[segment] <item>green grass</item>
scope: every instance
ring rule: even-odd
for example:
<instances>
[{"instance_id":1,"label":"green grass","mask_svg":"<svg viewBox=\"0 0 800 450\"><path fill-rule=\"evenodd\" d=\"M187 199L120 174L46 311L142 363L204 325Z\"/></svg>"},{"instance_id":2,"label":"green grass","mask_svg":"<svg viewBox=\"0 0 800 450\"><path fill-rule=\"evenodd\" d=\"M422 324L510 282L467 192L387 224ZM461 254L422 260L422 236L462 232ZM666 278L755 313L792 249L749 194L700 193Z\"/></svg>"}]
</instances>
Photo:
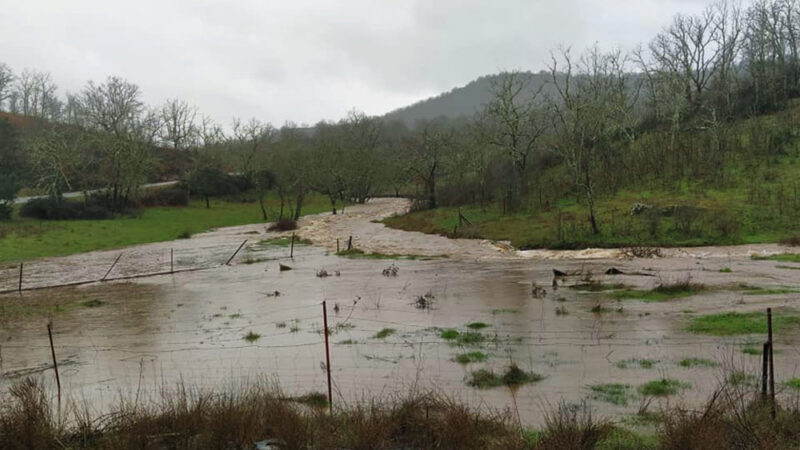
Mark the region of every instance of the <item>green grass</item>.
<instances>
[{"instance_id":1,"label":"green grass","mask_svg":"<svg viewBox=\"0 0 800 450\"><path fill-rule=\"evenodd\" d=\"M478 330L489 327L490 325L483 322L474 322L467 324L466 327L474 330Z\"/></svg>"},{"instance_id":2,"label":"green grass","mask_svg":"<svg viewBox=\"0 0 800 450\"><path fill-rule=\"evenodd\" d=\"M490 312L494 315L505 314L516 314L520 312L518 309L503 308L499 308L498 309L494 309Z\"/></svg>"},{"instance_id":3,"label":"green grass","mask_svg":"<svg viewBox=\"0 0 800 450\"><path fill-rule=\"evenodd\" d=\"M482 362L488 359L488 355L486 353L479 351L472 351L470 352L464 353L457 355L454 359L455 362L462 364L467 364L471 363Z\"/></svg>"},{"instance_id":4,"label":"green grass","mask_svg":"<svg viewBox=\"0 0 800 450\"><path fill-rule=\"evenodd\" d=\"M454 340L459 336L459 332L457 330L453 329L445 329L440 331L440 336L442 339L449 340Z\"/></svg>"},{"instance_id":5,"label":"green grass","mask_svg":"<svg viewBox=\"0 0 800 450\"><path fill-rule=\"evenodd\" d=\"M693 317L686 330L693 333L717 336L726 336L752 334L763 334L767 332L766 316L764 312L741 313L733 312L722 313ZM800 314L776 312L773 315L773 331L778 332L797 325L800 321Z\"/></svg>"},{"instance_id":6,"label":"green grass","mask_svg":"<svg viewBox=\"0 0 800 450\"><path fill-rule=\"evenodd\" d=\"M648 290L632 289L623 289L610 292L606 295L617 300L622 300L633 299L648 302L661 302L681 298L690 297L707 290L708 288L701 284L693 283L689 281L678 281L680 282L660 284L652 289Z\"/></svg>"},{"instance_id":7,"label":"green grass","mask_svg":"<svg viewBox=\"0 0 800 450\"><path fill-rule=\"evenodd\" d=\"M789 388L793 390L800 391L800 377L794 377L789 379L784 382L784 385Z\"/></svg>"},{"instance_id":8,"label":"green grass","mask_svg":"<svg viewBox=\"0 0 800 450\"><path fill-rule=\"evenodd\" d=\"M395 329L391 328L384 328L382 329L376 333L375 337L379 339L383 339L389 337L387 336L393 335L396 331Z\"/></svg>"},{"instance_id":9,"label":"green grass","mask_svg":"<svg viewBox=\"0 0 800 450\"><path fill-rule=\"evenodd\" d=\"M319 392L313 392L299 396L293 397L289 400L309 406L317 408L323 408L328 406L328 398L326 394Z\"/></svg>"},{"instance_id":10,"label":"green grass","mask_svg":"<svg viewBox=\"0 0 800 450\"><path fill-rule=\"evenodd\" d=\"M406 255L396 254L370 253L365 253L362 249L353 248L349 250L342 250L334 254L337 256L353 259L374 259L379 260L388 259L423 260L430 260L446 257L442 255L430 256L410 254Z\"/></svg>"},{"instance_id":11,"label":"green grass","mask_svg":"<svg viewBox=\"0 0 800 450\"><path fill-rule=\"evenodd\" d=\"M616 405L627 406L629 398L633 395L630 384L614 383L610 383L608 384L604 384L590 385L589 388L592 393L591 398L593 399L611 403Z\"/></svg>"},{"instance_id":12,"label":"green grass","mask_svg":"<svg viewBox=\"0 0 800 450\"><path fill-rule=\"evenodd\" d=\"M719 270L720 273L731 273L733 272L731 268L729 267L724 267Z\"/></svg>"},{"instance_id":13,"label":"green grass","mask_svg":"<svg viewBox=\"0 0 800 450\"><path fill-rule=\"evenodd\" d=\"M735 386L747 386L752 387L758 385L758 379L755 375L749 374L742 372L738 371L730 374L727 379L728 383Z\"/></svg>"},{"instance_id":14,"label":"green grass","mask_svg":"<svg viewBox=\"0 0 800 450\"><path fill-rule=\"evenodd\" d=\"M594 448L596 450L654 450L659 448L660 443L657 436L650 434L644 434L616 427L599 441Z\"/></svg>"},{"instance_id":15,"label":"green grass","mask_svg":"<svg viewBox=\"0 0 800 450\"><path fill-rule=\"evenodd\" d=\"M615 364L617 368L624 369L634 368L649 369L653 368L653 366L659 362L658 360L646 359L640 359L632 358L634 359L623 360L617 361Z\"/></svg>"},{"instance_id":16,"label":"green grass","mask_svg":"<svg viewBox=\"0 0 800 450\"><path fill-rule=\"evenodd\" d=\"M67 255L97 250L110 249L145 243L168 241L220 227L257 223L263 223L260 209L257 203L231 203L220 200L212 200L210 209L206 209L204 202L194 201L187 207L160 207L144 209L137 217L123 217L111 220L89 220L45 221L19 218L6 222L0 222L0 262L26 260L36 258ZM330 207L324 197L310 194L307 198L302 213L309 214L327 211ZM267 206L273 210L280 204L276 196L270 193L267 197Z\"/></svg>"},{"instance_id":17,"label":"green grass","mask_svg":"<svg viewBox=\"0 0 800 450\"><path fill-rule=\"evenodd\" d=\"M685 358L680 361L679 364L682 367L689 368L702 367L709 368L718 367L719 363L710 359L702 358L690 357L692 358Z\"/></svg>"},{"instance_id":18,"label":"green grass","mask_svg":"<svg viewBox=\"0 0 800 450\"><path fill-rule=\"evenodd\" d=\"M742 352L749 355L761 355L762 353L762 349L757 347L757 346L750 344L748 344L742 348Z\"/></svg>"},{"instance_id":19,"label":"green grass","mask_svg":"<svg viewBox=\"0 0 800 450\"><path fill-rule=\"evenodd\" d=\"M663 379L653 380L642 385L638 389L639 393L648 396L662 396L675 395L679 390L691 388L691 384L682 382L674 379L662 378Z\"/></svg>"},{"instance_id":20,"label":"green grass","mask_svg":"<svg viewBox=\"0 0 800 450\"><path fill-rule=\"evenodd\" d=\"M538 374L521 370L517 365L512 363L502 375L490 370L482 369L470 373L466 382L469 386L481 389L487 389L502 386L514 387L539 381L545 378Z\"/></svg>"},{"instance_id":21,"label":"green grass","mask_svg":"<svg viewBox=\"0 0 800 450\"><path fill-rule=\"evenodd\" d=\"M779 295L792 293L796 293L799 291L797 289L789 288L772 288L754 287L743 291L743 294L748 295Z\"/></svg>"},{"instance_id":22,"label":"green grass","mask_svg":"<svg viewBox=\"0 0 800 450\"><path fill-rule=\"evenodd\" d=\"M251 331L243 337L244 340L250 343L252 343L258 341L261 337L261 335L253 332L254 331Z\"/></svg>"},{"instance_id":23,"label":"green grass","mask_svg":"<svg viewBox=\"0 0 800 450\"><path fill-rule=\"evenodd\" d=\"M796 253L783 253L785 254L780 254L764 256L755 254L751 255L751 259L756 260L766 260L783 262L787 262L800 263L800 254Z\"/></svg>"},{"instance_id":24,"label":"green grass","mask_svg":"<svg viewBox=\"0 0 800 450\"><path fill-rule=\"evenodd\" d=\"M522 210L512 213L505 212L500 202L484 205L464 205L417 211L384 219L386 225L393 228L427 233L477 239L506 240L519 249L536 248L569 249L593 247L656 246L670 247L683 246L745 244L772 242L779 242L788 235L796 234L798 213L793 211L775 215L774 204L760 204L751 200L746 176L741 168L729 168L734 176L741 177L741 181L724 188L716 189L693 179L676 180L668 189L661 183L654 182L652 186L633 186L596 199L596 213L601 233L593 234L589 226L585 202L568 195L560 195L549 199L545 207L532 198ZM639 202L658 207L683 206L694 208L698 215L689 228L681 227L677 217L667 214L660 216L654 234L647 214L630 215L630 207ZM778 185L792 184L800 172L792 157L786 157L773 169L777 177L764 183L764 188L775 190ZM562 177L561 168L555 168L540 175L546 179ZM459 226L459 212L469 219L472 224Z\"/></svg>"}]
</instances>

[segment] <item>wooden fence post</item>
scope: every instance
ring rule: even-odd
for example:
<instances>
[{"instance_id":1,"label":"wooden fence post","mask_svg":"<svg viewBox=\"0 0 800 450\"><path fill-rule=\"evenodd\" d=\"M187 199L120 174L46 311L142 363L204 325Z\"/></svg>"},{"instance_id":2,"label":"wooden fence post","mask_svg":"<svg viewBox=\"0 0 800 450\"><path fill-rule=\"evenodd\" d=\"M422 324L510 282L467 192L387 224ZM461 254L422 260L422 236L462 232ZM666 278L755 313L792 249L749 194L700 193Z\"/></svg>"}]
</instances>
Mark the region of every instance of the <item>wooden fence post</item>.
<instances>
[{"instance_id":1,"label":"wooden fence post","mask_svg":"<svg viewBox=\"0 0 800 450\"><path fill-rule=\"evenodd\" d=\"M57 363L54 347L52 333L51 329L52 325L52 321L49 321L47 325L48 334L50 343L51 351L55 374L57 384L59 409L60 411L61 399L61 389L60 380Z\"/></svg>"},{"instance_id":2,"label":"wooden fence post","mask_svg":"<svg viewBox=\"0 0 800 450\"><path fill-rule=\"evenodd\" d=\"M20 262L19 273L18 290L21 294L22 290L22 286L23 272L24 263L22 262Z\"/></svg>"},{"instance_id":3,"label":"wooden fence post","mask_svg":"<svg viewBox=\"0 0 800 450\"><path fill-rule=\"evenodd\" d=\"M229 265L230 263L239 252L242 248L247 242L247 240L245 240L237 249L231 256L224 265Z\"/></svg>"},{"instance_id":4,"label":"wooden fence post","mask_svg":"<svg viewBox=\"0 0 800 450\"><path fill-rule=\"evenodd\" d=\"M323 300L322 304L323 308L324 331L325 335L326 362L327 376L328 395L329 409L330 413L332 413L332 395L331 372L331 368L329 346L329 331L328 327L327 314L326 301Z\"/></svg>"},{"instance_id":5,"label":"wooden fence post","mask_svg":"<svg viewBox=\"0 0 800 450\"><path fill-rule=\"evenodd\" d=\"M120 253L109 268L101 280L102 281L106 280L106 279L118 262L123 254L124 253Z\"/></svg>"},{"instance_id":6,"label":"wooden fence post","mask_svg":"<svg viewBox=\"0 0 800 450\"><path fill-rule=\"evenodd\" d=\"M290 259L291 257L293 260L293 253L295 238L295 234L293 231L291 239L290 255Z\"/></svg>"},{"instance_id":7,"label":"wooden fence post","mask_svg":"<svg viewBox=\"0 0 800 450\"><path fill-rule=\"evenodd\" d=\"M769 344L769 384L771 403L771 415L774 420L776 417L776 410L775 387L774 364L774 348L773 339L772 316L772 309L767 307L768 342Z\"/></svg>"}]
</instances>

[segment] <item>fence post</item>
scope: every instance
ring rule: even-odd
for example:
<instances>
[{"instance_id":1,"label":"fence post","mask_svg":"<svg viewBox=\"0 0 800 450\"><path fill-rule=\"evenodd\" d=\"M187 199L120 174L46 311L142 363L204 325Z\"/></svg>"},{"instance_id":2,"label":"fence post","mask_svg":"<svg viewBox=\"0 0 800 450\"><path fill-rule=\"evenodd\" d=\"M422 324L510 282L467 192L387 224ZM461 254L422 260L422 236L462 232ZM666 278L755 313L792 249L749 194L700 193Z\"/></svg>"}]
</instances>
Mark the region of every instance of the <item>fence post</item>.
<instances>
[{"instance_id":1,"label":"fence post","mask_svg":"<svg viewBox=\"0 0 800 450\"><path fill-rule=\"evenodd\" d=\"M124 253L120 253L109 268L101 280L102 281L106 280L106 279L113 269L120 259L123 254Z\"/></svg>"},{"instance_id":2,"label":"fence post","mask_svg":"<svg viewBox=\"0 0 800 450\"><path fill-rule=\"evenodd\" d=\"M22 291L22 285L23 271L24 263L22 262L20 262L19 272L18 291L20 294Z\"/></svg>"},{"instance_id":3,"label":"fence post","mask_svg":"<svg viewBox=\"0 0 800 450\"><path fill-rule=\"evenodd\" d=\"M772 316L772 309L767 307L768 342L769 344L769 386L771 402L771 415L774 420L776 417L775 381L774 372L774 348L773 339Z\"/></svg>"},{"instance_id":4,"label":"fence post","mask_svg":"<svg viewBox=\"0 0 800 450\"><path fill-rule=\"evenodd\" d=\"M339 253L340 251L340 245L339 241L340 241L338 237L336 240L336 252Z\"/></svg>"},{"instance_id":5,"label":"fence post","mask_svg":"<svg viewBox=\"0 0 800 450\"><path fill-rule=\"evenodd\" d=\"M233 259L239 252L246 243L247 241L246 239L237 249L231 256L224 265L229 265L230 263Z\"/></svg>"},{"instance_id":6,"label":"fence post","mask_svg":"<svg viewBox=\"0 0 800 450\"><path fill-rule=\"evenodd\" d=\"M293 260L293 253L295 238L295 234L293 231L291 239L290 255L290 259L291 257Z\"/></svg>"},{"instance_id":7,"label":"fence post","mask_svg":"<svg viewBox=\"0 0 800 450\"><path fill-rule=\"evenodd\" d=\"M322 304L323 308L324 329L325 339L326 360L327 378L328 394L329 410L332 414L332 396L331 373L331 369L329 347L329 331L328 327L327 314L326 301L323 300Z\"/></svg>"},{"instance_id":8,"label":"fence post","mask_svg":"<svg viewBox=\"0 0 800 450\"><path fill-rule=\"evenodd\" d=\"M769 351L769 343L765 342L763 345L762 358L762 369L761 392L761 398L763 403L767 403L768 393L768 377L769 369L768 365Z\"/></svg>"},{"instance_id":9,"label":"fence post","mask_svg":"<svg viewBox=\"0 0 800 450\"><path fill-rule=\"evenodd\" d=\"M352 234L350 237L349 235L348 246L347 250L350 251L352 248L352 239L353 241Z\"/></svg>"},{"instance_id":10,"label":"fence post","mask_svg":"<svg viewBox=\"0 0 800 450\"><path fill-rule=\"evenodd\" d=\"M170 250L170 273L173 274L174 272L174 250L172 247Z\"/></svg>"},{"instance_id":11,"label":"fence post","mask_svg":"<svg viewBox=\"0 0 800 450\"><path fill-rule=\"evenodd\" d=\"M59 409L60 411L61 399L61 389L60 380L57 363L54 347L52 333L51 329L52 325L52 321L49 321L47 325L48 334L50 343L51 351L55 374L57 384L58 394L58 399Z\"/></svg>"}]
</instances>

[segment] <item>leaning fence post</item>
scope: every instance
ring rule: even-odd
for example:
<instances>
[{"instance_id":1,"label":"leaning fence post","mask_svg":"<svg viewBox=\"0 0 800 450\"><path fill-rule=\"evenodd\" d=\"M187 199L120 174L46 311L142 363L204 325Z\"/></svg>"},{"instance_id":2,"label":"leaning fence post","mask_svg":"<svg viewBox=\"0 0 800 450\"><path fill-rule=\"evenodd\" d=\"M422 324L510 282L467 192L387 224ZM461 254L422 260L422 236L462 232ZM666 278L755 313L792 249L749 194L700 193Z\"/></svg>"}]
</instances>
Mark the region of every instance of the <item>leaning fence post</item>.
<instances>
[{"instance_id":1,"label":"leaning fence post","mask_svg":"<svg viewBox=\"0 0 800 450\"><path fill-rule=\"evenodd\" d=\"M23 272L24 263L22 262L20 262L19 273L18 290L21 294L22 290L22 286Z\"/></svg>"},{"instance_id":2,"label":"leaning fence post","mask_svg":"<svg viewBox=\"0 0 800 450\"><path fill-rule=\"evenodd\" d=\"M340 241L338 237L336 240L336 252L339 253L340 251Z\"/></svg>"},{"instance_id":3,"label":"leaning fence post","mask_svg":"<svg viewBox=\"0 0 800 450\"><path fill-rule=\"evenodd\" d=\"M224 265L229 265L230 263L233 259L239 252L246 243L247 241L246 239L237 249L231 256Z\"/></svg>"},{"instance_id":4,"label":"leaning fence post","mask_svg":"<svg viewBox=\"0 0 800 450\"><path fill-rule=\"evenodd\" d=\"M768 342L769 344L769 384L771 403L771 415L774 420L776 417L775 381L774 372L774 348L773 339L772 316L772 309L767 307Z\"/></svg>"},{"instance_id":5,"label":"leaning fence post","mask_svg":"<svg viewBox=\"0 0 800 450\"><path fill-rule=\"evenodd\" d=\"M57 363L54 347L51 328L52 326L52 321L49 321L47 325L48 334L50 343L51 351L55 374L57 384L59 409L60 411L61 399L61 389L60 380Z\"/></svg>"},{"instance_id":6,"label":"leaning fence post","mask_svg":"<svg viewBox=\"0 0 800 450\"><path fill-rule=\"evenodd\" d=\"M331 373L330 355L329 348L329 332L328 327L327 314L326 301L323 300L322 304L323 308L324 329L325 337L326 360L327 378L328 394L329 410L332 414L332 396Z\"/></svg>"},{"instance_id":7,"label":"leaning fence post","mask_svg":"<svg viewBox=\"0 0 800 450\"><path fill-rule=\"evenodd\" d=\"M353 238L352 235L350 235L348 241L348 246L347 250L349 251L352 250L352 242Z\"/></svg>"},{"instance_id":8,"label":"leaning fence post","mask_svg":"<svg viewBox=\"0 0 800 450\"><path fill-rule=\"evenodd\" d=\"M102 281L106 280L106 279L113 269L120 259L123 254L124 253L120 253L109 268L101 280Z\"/></svg>"}]
</instances>

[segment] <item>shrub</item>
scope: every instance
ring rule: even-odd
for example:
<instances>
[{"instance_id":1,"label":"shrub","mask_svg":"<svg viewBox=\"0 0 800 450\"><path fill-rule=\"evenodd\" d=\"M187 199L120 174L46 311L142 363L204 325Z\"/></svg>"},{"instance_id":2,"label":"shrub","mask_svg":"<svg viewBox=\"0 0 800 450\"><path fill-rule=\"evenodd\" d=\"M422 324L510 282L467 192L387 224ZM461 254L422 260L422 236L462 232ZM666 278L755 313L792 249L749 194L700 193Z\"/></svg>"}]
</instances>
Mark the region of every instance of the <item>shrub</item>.
<instances>
[{"instance_id":1,"label":"shrub","mask_svg":"<svg viewBox=\"0 0 800 450\"><path fill-rule=\"evenodd\" d=\"M297 223L293 219L283 218L269 226L269 231L286 231L293 230L297 228Z\"/></svg>"},{"instance_id":2,"label":"shrub","mask_svg":"<svg viewBox=\"0 0 800 450\"><path fill-rule=\"evenodd\" d=\"M13 206L9 203L0 202L0 221L5 220L10 220L13 210Z\"/></svg>"},{"instance_id":3,"label":"shrub","mask_svg":"<svg viewBox=\"0 0 800 450\"><path fill-rule=\"evenodd\" d=\"M186 190L175 187L168 187L170 188L151 189L147 190L138 198L136 202L138 206L146 207L163 206L184 206L188 205L189 198Z\"/></svg>"},{"instance_id":4,"label":"shrub","mask_svg":"<svg viewBox=\"0 0 800 450\"><path fill-rule=\"evenodd\" d=\"M42 220L72 220L76 219L97 220L113 219L113 213L110 208L103 204L102 198L93 195L82 202L74 201L60 200L48 197L29 200L20 209L20 216L30 218Z\"/></svg>"}]
</instances>

